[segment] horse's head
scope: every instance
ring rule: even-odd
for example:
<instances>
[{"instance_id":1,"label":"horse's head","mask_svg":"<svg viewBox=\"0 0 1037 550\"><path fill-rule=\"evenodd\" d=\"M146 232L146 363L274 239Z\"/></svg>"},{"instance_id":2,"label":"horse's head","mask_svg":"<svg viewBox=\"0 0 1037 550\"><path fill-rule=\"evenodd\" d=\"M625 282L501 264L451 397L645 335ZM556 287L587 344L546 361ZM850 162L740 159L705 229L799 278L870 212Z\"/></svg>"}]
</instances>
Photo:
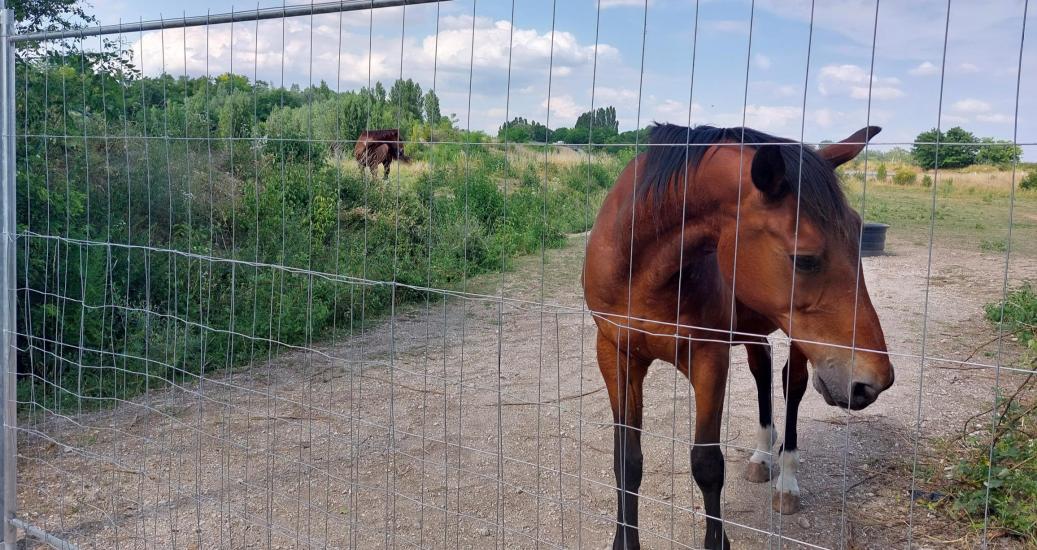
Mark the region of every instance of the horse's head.
<instances>
[{"instance_id":1,"label":"horse's head","mask_svg":"<svg viewBox=\"0 0 1037 550\"><path fill-rule=\"evenodd\" d=\"M758 144L751 160L743 163L742 180L751 180L753 185L742 185L737 221L722 231L718 249L721 267L729 281L734 280L737 299L768 318L791 336L815 367L814 386L829 404L857 410L866 407L894 382L894 371L888 357L882 328L867 291L859 257L860 218L846 202L833 169L855 157L880 129L869 126L840 142L816 151L798 144Z\"/></svg>"},{"instance_id":2,"label":"horse's head","mask_svg":"<svg viewBox=\"0 0 1037 550\"><path fill-rule=\"evenodd\" d=\"M412 158L406 155L404 143L402 141L397 144L396 159L404 163L408 164L412 162Z\"/></svg>"}]
</instances>

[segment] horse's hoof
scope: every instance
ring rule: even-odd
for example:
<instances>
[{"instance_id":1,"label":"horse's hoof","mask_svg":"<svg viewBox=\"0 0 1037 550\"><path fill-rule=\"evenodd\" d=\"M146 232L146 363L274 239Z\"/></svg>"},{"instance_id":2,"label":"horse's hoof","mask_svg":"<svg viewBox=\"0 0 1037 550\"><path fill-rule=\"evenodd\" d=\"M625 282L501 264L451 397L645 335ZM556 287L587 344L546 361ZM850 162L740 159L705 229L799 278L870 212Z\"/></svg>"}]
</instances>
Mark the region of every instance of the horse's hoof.
<instances>
[{"instance_id":1,"label":"horse's hoof","mask_svg":"<svg viewBox=\"0 0 1037 550\"><path fill-rule=\"evenodd\" d=\"M772 469L770 465L766 463L759 463L750 461L747 466L746 473L746 479L751 482L756 483L763 483L771 480L772 476Z\"/></svg>"},{"instance_id":2,"label":"horse's hoof","mask_svg":"<svg viewBox=\"0 0 1037 550\"><path fill-rule=\"evenodd\" d=\"M801 508L800 495L791 493L776 492L772 498L772 506L773 510L784 515L794 514L800 511Z\"/></svg>"}]
</instances>

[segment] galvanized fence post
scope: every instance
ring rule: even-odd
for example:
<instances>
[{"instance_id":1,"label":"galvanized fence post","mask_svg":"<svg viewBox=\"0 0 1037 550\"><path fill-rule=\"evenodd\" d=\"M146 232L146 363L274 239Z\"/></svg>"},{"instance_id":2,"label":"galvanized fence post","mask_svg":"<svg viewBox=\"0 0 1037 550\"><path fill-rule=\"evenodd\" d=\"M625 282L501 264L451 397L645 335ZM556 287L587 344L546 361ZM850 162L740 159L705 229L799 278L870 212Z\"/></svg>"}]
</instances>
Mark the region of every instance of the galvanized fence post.
<instances>
[{"instance_id":1,"label":"galvanized fence post","mask_svg":"<svg viewBox=\"0 0 1037 550\"><path fill-rule=\"evenodd\" d=\"M16 298L15 282L16 250L16 188L15 83L15 46L11 38L14 33L14 11L5 8L0 13L2 36L0 43L0 114L2 125L2 145L0 149L0 190L2 194L0 213L0 295L0 398L2 402L3 433L0 439L0 483L3 492L0 507L2 514L2 537L4 550L15 549L17 532L13 522L17 504L16 399L17 366L16 343Z\"/></svg>"}]
</instances>

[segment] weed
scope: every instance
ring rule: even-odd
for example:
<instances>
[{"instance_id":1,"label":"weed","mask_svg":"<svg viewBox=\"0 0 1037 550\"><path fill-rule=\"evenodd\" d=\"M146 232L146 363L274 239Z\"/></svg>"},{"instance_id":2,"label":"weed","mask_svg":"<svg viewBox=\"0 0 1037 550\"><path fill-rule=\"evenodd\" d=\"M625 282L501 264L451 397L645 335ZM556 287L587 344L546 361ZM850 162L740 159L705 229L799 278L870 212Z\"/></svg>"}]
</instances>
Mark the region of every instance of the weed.
<instances>
[{"instance_id":1,"label":"weed","mask_svg":"<svg viewBox=\"0 0 1037 550\"><path fill-rule=\"evenodd\" d=\"M986 305L985 312L987 319L997 323L1002 334L1012 334L1028 347L1026 359L1030 372L1012 393L1007 394L999 388L995 407L972 418L964 430L962 455L949 473L953 498L949 507L950 514L966 519L978 530L988 523L1032 545L1037 543L1037 439L1032 429L1037 422L1037 406L1030 387L1035 379L1037 348L1037 293L1032 285L1026 284L1010 292L1004 302Z\"/></svg>"},{"instance_id":2,"label":"weed","mask_svg":"<svg viewBox=\"0 0 1037 550\"><path fill-rule=\"evenodd\" d=\"M983 239L980 244L980 249L985 252L990 252L1001 253L1007 251L1007 242L1003 239Z\"/></svg>"}]
</instances>

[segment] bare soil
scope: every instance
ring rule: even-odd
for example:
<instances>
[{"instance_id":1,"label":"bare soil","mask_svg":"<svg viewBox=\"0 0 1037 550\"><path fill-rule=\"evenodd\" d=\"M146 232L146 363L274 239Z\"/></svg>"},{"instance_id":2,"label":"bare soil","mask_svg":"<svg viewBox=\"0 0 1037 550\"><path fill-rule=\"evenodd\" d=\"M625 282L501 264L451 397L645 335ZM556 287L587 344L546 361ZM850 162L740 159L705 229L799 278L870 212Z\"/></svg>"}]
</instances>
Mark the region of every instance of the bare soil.
<instances>
[{"instance_id":1,"label":"bare soil","mask_svg":"<svg viewBox=\"0 0 1037 550\"><path fill-rule=\"evenodd\" d=\"M594 324L584 312L578 278L583 256L583 236L574 236L567 247L518 261L515 271L471 280L465 295L401 309L393 318L353 328L319 345L258 359L251 369L212 374L198 383L153 392L103 411L67 417L48 415L26 419L19 441L19 518L84 548L421 547L609 547L614 524L611 414L594 358ZM995 369L957 362L973 354L972 363L995 365L996 333L982 317L982 306L1001 297L1005 266L1002 256L938 246L933 250L928 284L929 249L892 236L887 255L864 260L867 281L884 326L897 370L897 383L870 408L852 414L829 406L811 389L803 401L800 424L802 512L787 517L772 513L770 484L753 484L743 479L756 425L755 390L740 347L734 353L725 427L726 459L725 511L729 535L736 548L759 548L773 545L868 548L971 546L968 530L908 498L912 488L926 491L934 443L959 432L965 419L991 406ZM644 547L699 547L703 532L701 501L690 475L688 458L692 401L688 382L667 364L657 363L646 380L645 470L640 514ZM1009 283L1037 275L1037 261L1012 258ZM343 285L342 298L356 300L358 318L361 288ZM785 414L777 383L773 391L778 419ZM1011 386L1014 374L1001 372L1000 385ZM777 344L777 367L786 351Z\"/></svg>"}]
</instances>

